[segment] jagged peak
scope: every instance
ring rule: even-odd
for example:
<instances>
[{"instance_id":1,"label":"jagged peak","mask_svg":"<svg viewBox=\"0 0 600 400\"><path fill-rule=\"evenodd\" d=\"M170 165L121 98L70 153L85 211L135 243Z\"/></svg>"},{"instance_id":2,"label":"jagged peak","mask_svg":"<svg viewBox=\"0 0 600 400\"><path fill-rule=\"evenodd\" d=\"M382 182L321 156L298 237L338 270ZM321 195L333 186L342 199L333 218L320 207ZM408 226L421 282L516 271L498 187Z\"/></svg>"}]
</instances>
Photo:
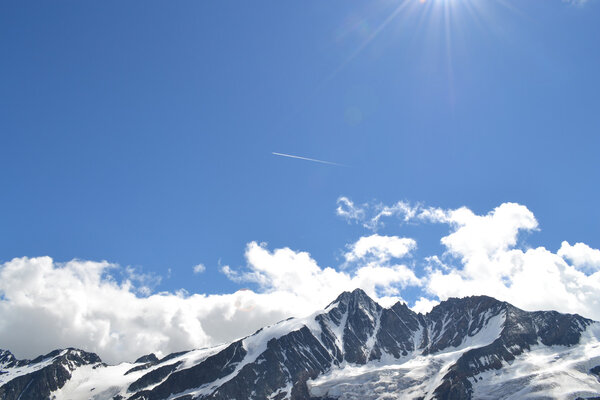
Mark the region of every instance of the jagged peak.
<instances>
[{"instance_id":1,"label":"jagged peak","mask_svg":"<svg viewBox=\"0 0 600 400\"><path fill-rule=\"evenodd\" d=\"M153 353L149 353L151 354L144 355L135 360L134 363L147 363L151 362L156 363L159 361L158 357Z\"/></svg>"},{"instance_id":2,"label":"jagged peak","mask_svg":"<svg viewBox=\"0 0 600 400\"><path fill-rule=\"evenodd\" d=\"M0 357L11 356L15 357L14 356L9 350L1 349L0 350Z\"/></svg>"},{"instance_id":3,"label":"jagged peak","mask_svg":"<svg viewBox=\"0 0 600 400\"><path fill-rule=\"evenodd\" d=\"M46 354L38 356L32 359L17 359L10 351L4 350L0 350L0 362L4 356L20 363L29 364L35 364L50 359L62 358L65 357L71 359L80 359L85 362L92 363L97 362L101 362L100 358L97 354L89 352L77 348L70 347L62 349L55 349Z\"/></svg>"},{"instance_id":4,"label":"jagged peak","mask_svg":"<svg viewBox=\"0 0 600 400\"><path fill-rule=\"evenodd\" d=\"M406 302L402 301L398 301L392 305L392 306L388 308L396 312L398 312L399 309L403 312L407 312L415 314L421 314L414 311L410 308Z\"/></svg>"},{"instance_id":5,"label":"jagged peak","mask_svg":"<svg viewBox=\"0 0 600 400\"><path fill-rule=\"evenodd\" d=\"M333 302L328 305L328 307L334 304L338 303L347 305L352 303L357 304L362 303L377 304L363 289L357 288L351 291L345 291L340 294Z\"/></svg>"},{"instance_id":6,"label":"jagged peak","mask_svg":"<svg viewBox=\"0 0 600 400\"><path fill-rule=\"evenodd\" d=\"M5 365L3 366L9 365L17 361L17 360L13 354L8 350L0 349L0 365Z\"/></svg>"},{"instance_id":7,"label":"jagged peak","mask_svg":"<svg viewBox=\"0 0 600 400\"><path fill-rule=\"evenodd\" d=\"M449 308L453 311L461 311L465 309L482 308L482 309L499 308L505 308L509 304L486 295L475 295L461 298L451 297L441 302L432 308L432 310L425 314L427 316L436 314L442 312L446 312Z\"/></svg>"}]
</instances>

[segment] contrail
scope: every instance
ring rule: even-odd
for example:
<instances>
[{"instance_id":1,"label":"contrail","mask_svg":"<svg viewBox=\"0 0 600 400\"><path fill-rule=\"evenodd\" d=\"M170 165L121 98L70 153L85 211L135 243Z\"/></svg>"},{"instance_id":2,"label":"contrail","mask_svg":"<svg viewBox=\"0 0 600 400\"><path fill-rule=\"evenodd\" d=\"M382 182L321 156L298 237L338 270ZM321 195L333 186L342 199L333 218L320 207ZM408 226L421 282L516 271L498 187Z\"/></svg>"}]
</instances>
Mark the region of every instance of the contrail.
<instances>
[{"instance_id":1,"label":"contrail","mask_svg":"<svg viewBox=\"0 0 600 400\"><path fill-rule=\"evenodd\" d=\"M325 164L346 167L346 165L340 164L338 163L321 160L304 157L282 153L272 152L273 155L281 156L286 157L303 160L315 162Z\"/></svg>"}]
</instances>

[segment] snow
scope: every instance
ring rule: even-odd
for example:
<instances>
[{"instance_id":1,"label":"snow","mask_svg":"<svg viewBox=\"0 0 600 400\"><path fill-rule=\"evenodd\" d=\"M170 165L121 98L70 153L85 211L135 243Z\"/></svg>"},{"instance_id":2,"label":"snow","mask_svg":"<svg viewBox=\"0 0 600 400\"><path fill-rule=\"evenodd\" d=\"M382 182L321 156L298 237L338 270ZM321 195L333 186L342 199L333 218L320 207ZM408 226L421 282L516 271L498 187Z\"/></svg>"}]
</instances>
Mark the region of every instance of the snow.
<instances>
[{"instance_id":1,"label":"snow","mask_svg":"<svg viewBox=\"0 0 600 400\"><path fill-rule=\"evenodd\" d=\"M472 336L466 335L461 344L454 350L460 350L460 349L481 347L490 344L499 337L504 325L507 316L503 313L493 315L491 311L487 311L483 316L484 322L481 329L473 334Z\"/></svg>"},{"instance_id":2,"label":"snow","mask_svg":"<svg viewBox=\"0 0 600 400\"><path fill-rule=\"evenodd\" d=\"M291 382L284 387L279 389L271 394L268 398L268 400L272 400L283 393L285 393L285 397L282 398L285 399L290 399L291 397L292 386L293 386Z\"/></svg>"},{"instance_id":3,"label":"snow","mask_svg":"<svg viewBox=\"0 0 600 400\"><path fill-rule=\"evenodd\" d=\"M168 361L169 364L173 362L172 360L183 361L183 364L178 369L186 369L198 364L206 359L211 356L225 349L229 344L223 344L214 347L194 350L188 352L181 356Z\"/></svg>"},{"instance_id":4,"label":"snow","mask_svg":"<svg viewBox=\"0 0 600 400\"><path fill-rule=\"evenodd\" d=\"M493 342L501 333L505 319L505 314L492 315L488 313L485 317L488 322L474 336L465 338L459 347L451 347L435 354L423 356L417 351L399 359L395 359L388 357L362 365L353 365L345 362L338 368L333 368L327 373L307 382L311 396L329 396L345 400L374 400L386 398L385 395L392 393L397 398L411 398L423 396L427 399L431 399L434 391L441 383L444 375L460 356L470 349L485 346ZM420 331L414 334L415 344L424 333Z\"/></svg>"},{"instance_id":5,"label":"snow","mask_svg":"<svg viewBox=\"0 0 600 400\"><path fill-rule=\"evenodd\" d=\"M381 395L393 393L397 398L412 398L423 395L427 391L431 392L437 387L438 375L440 380L446 372L448 367L454 363L462 352L455 352L432 356L421 356L407 360L398 364L388 364L384 362L371 362L362 366L345 364L340 368L334 368L330 372L315 379L307 382L311 396L330 396L345 400L372 400L379 399Z\"/></svg>"},{"instance_id":6,"label":"snow","mask_svg":"<svg viewBox=\"0 0 600 400\"><path fill-rule=\"evenodd\" d=\"M370 336L366 342L366 357L368 358L375 344L376 340L376 336L380 329L381 321L381 317L382 311L380 311L377 315L374 322L374 327L372 335ZM369 317L371 317L369 313Z\"/></svg>"},{"instance_id":7,"label":"snow","mask_svg":"<svg viewBox=\"0 0 600 400\"><path fill-rule=\"evenodd\" d=\"M149 371L149 370L140 371L126 375L125 372L137 365L130 363L123 363L115 366L98 366L95 370L93 365L88 365L80 367L73 372L72 377L62 388L53 393L52 399L57 400L92 400L109 399L125 390L133 382Z\"/></svg>"},{"instance_id":8,"label":"snow","mask_svg":"<svg viewBox=\"0 0 600 400\"><path fill-rule=\"evenodd\" d=\"M575 346L548 346L540 345L532 346L531 351L521 354L512 363L503 365L501 370L487 371L474 377L478 381L473 385L474 391L473 398L487 400L497 399L510 400L539 398L565 399L574 399L578 397L590 397L600 395L600 380L588 373L590 369L600 364L600 323L596 323L589 326L582 335L579 345Z\"/></svg>"},{"instance_id":9,"label":"snow","mask_svg":"<svg viewBox=\"0 0 600 400\"><path fill-rule=\"evenodd\" d=\"M343 314L343 315L339 325L337 325L330 319L328 319L328 326L331 332L335 338L335 343L338 348L343 351L344 349L344 329L347 323L348 315L348 310Z\"/></svg>"},{"instance_id":10,"label":"snow","mask_svg":"<svg viewBox=\"0 0 600 400\"><path fill-rule=\"evenodd\" d=\"M100 364L82 366L73 371L71 379L60 389L52 394L52 400L101 400L110 399L119 394L126 397L129 385L151 371L162 366L176 363L182 360L182 364L179 369L187 368L192 366L223 349L226 346L222 345L217 347L194 350L173 358L164 363L158 364L147 369L136 371L126 375L124 374L132 368L141 364L129 363L122 363L117 365L107 366ZM147 388L151 388L159 384L160 382Z\"/></svg>"},{"instance_id":11,"label":"snow","mask_svg":"<svg viewBox=\"0 0 600 400\"><path fill-rule=\"evenodd\" d=\"M243 339L242 344L247 353L242 361L236 367L232 373L215 381L187 391L173 395L173 398L185 395L199 396L200 395L208 395L227 382L236 377L243 367L249 364L254 363L261 354L266 351L268 342L272 339L276 339L287 334L301 329L305 326L312 330L320 330L314 318L321 312L317 312L308 317L299 319L297 318L291 318L266 327L258 331L254 334Z\"/></svg>"},{"instance_id":12,"label":"snow","mask_svg":"<svg viewBox=\"0 0 600 400\"><path fill-rule=\"evenodd\" d=\"M0 386L3 385L11 380L20 376L29 374L39 370L51 364L55 358L59 357L65 354L69 350L64 350L59 354L53 357L48 358L38 363L26 365L27 366L15 367L2 370L3 374L0 374Z\"/></svg>"}]
</instances>

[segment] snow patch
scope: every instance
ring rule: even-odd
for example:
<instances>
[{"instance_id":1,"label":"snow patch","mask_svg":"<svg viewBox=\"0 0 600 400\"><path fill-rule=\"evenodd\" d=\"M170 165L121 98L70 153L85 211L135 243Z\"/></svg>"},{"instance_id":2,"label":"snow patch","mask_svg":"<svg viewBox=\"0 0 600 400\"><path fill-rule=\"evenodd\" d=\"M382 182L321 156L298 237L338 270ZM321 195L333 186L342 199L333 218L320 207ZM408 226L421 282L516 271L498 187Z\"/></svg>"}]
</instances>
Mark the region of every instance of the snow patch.
<instances>
[{"instance_id":1,"label":"snow patch","mask_svg":"<svg viewBox=\"0 0 600 400\"><path fill-rule=\"evenodd\" d=\"M450 347L441 352L425 356L421 355L417 351L399 359L386 357L379 361L374 361L361 366L344 363L338 368L332 368L328 373L307 382L311 395L324 397L329 396L342 400L376 400L386 393L393 393L396 398L413 398L423 396L427 399L431 399L434 391L441 383L444 376L448 370L465 352L478 347L482 347L490 344L499 337L505 322L505 314L492 315L491 313L485 316L486 323L474 336L467 336L458 347ZM419 341L424 332L418 330L413 337L415 344ZM448 325L449 321L445 321L444 328Z\"/></svg>"},{"instance_id":2,"label":"snow patch","mask_svg":"<svg viewBox=\"0 0 600 400\"><path fill-rule=\"evenodd\" d=\"M534 398L571 399L579 397L589 397L600 396L600 383L597 377L590 374L590 369L600 364L600 323L594 323L583 332L578 346L547 346L539 344L531 347L531 350L520 355L510 364L504 363L502 370L493 370L484 372L474 377L473 394L474 398L485 400L512 400Z\"/></svg>"}]
</instances>

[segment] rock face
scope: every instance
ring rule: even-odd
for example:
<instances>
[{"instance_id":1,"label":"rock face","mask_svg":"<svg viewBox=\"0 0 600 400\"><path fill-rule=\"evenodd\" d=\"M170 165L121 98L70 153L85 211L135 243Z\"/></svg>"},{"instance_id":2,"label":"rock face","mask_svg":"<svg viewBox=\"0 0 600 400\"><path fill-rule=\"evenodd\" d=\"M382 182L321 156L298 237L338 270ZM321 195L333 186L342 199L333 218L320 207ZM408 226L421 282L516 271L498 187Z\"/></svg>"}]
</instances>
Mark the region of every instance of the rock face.
<instances>
[{"instance_id":1,"label":"rock face","mask_svg":"<svg viewBox=\"0 0 600 400\"><path fill-rule=\"evenodd\" d=\"M17 360L9 351L0 351L0 363L3 373L0 377L1 384L0 389L0 399L9 400L33 400L50 398L51 393L62 387L71 377L71 373L79 367L92 364L101 364L100 358L94 354L75 349L67 349L65 350L57 350L33 360Z\"/></svg>"},{"instance_id":2,"label":"rock face","mask_svg":"<svg viewBox=\"0 0 600 400\"><path fill-rule=\"evenodd\" d=\"M557 397L556 385L545 385L538 377L563 373L561 391L573 397L590 398L600 395L600 324L580 316L553 312L528 312L486 296L444 300L428 314L417 314L400 302L385 309L359 289L342 294L322 311L304 319L289 319L260 330L253 335L223 346L173 354L160 360L152 353L133 362L108 367L94 354L72 349L57 351L30 361L18 361L9 351L0 351L0 399L12 400L41 399L129 399L133 400L192 399L285 399L308 400L352 399L401 398L444 399L507 398L518 393L541 397ZM536 362L543 355L548 361Z\"/></svg>"}]
</instances>

